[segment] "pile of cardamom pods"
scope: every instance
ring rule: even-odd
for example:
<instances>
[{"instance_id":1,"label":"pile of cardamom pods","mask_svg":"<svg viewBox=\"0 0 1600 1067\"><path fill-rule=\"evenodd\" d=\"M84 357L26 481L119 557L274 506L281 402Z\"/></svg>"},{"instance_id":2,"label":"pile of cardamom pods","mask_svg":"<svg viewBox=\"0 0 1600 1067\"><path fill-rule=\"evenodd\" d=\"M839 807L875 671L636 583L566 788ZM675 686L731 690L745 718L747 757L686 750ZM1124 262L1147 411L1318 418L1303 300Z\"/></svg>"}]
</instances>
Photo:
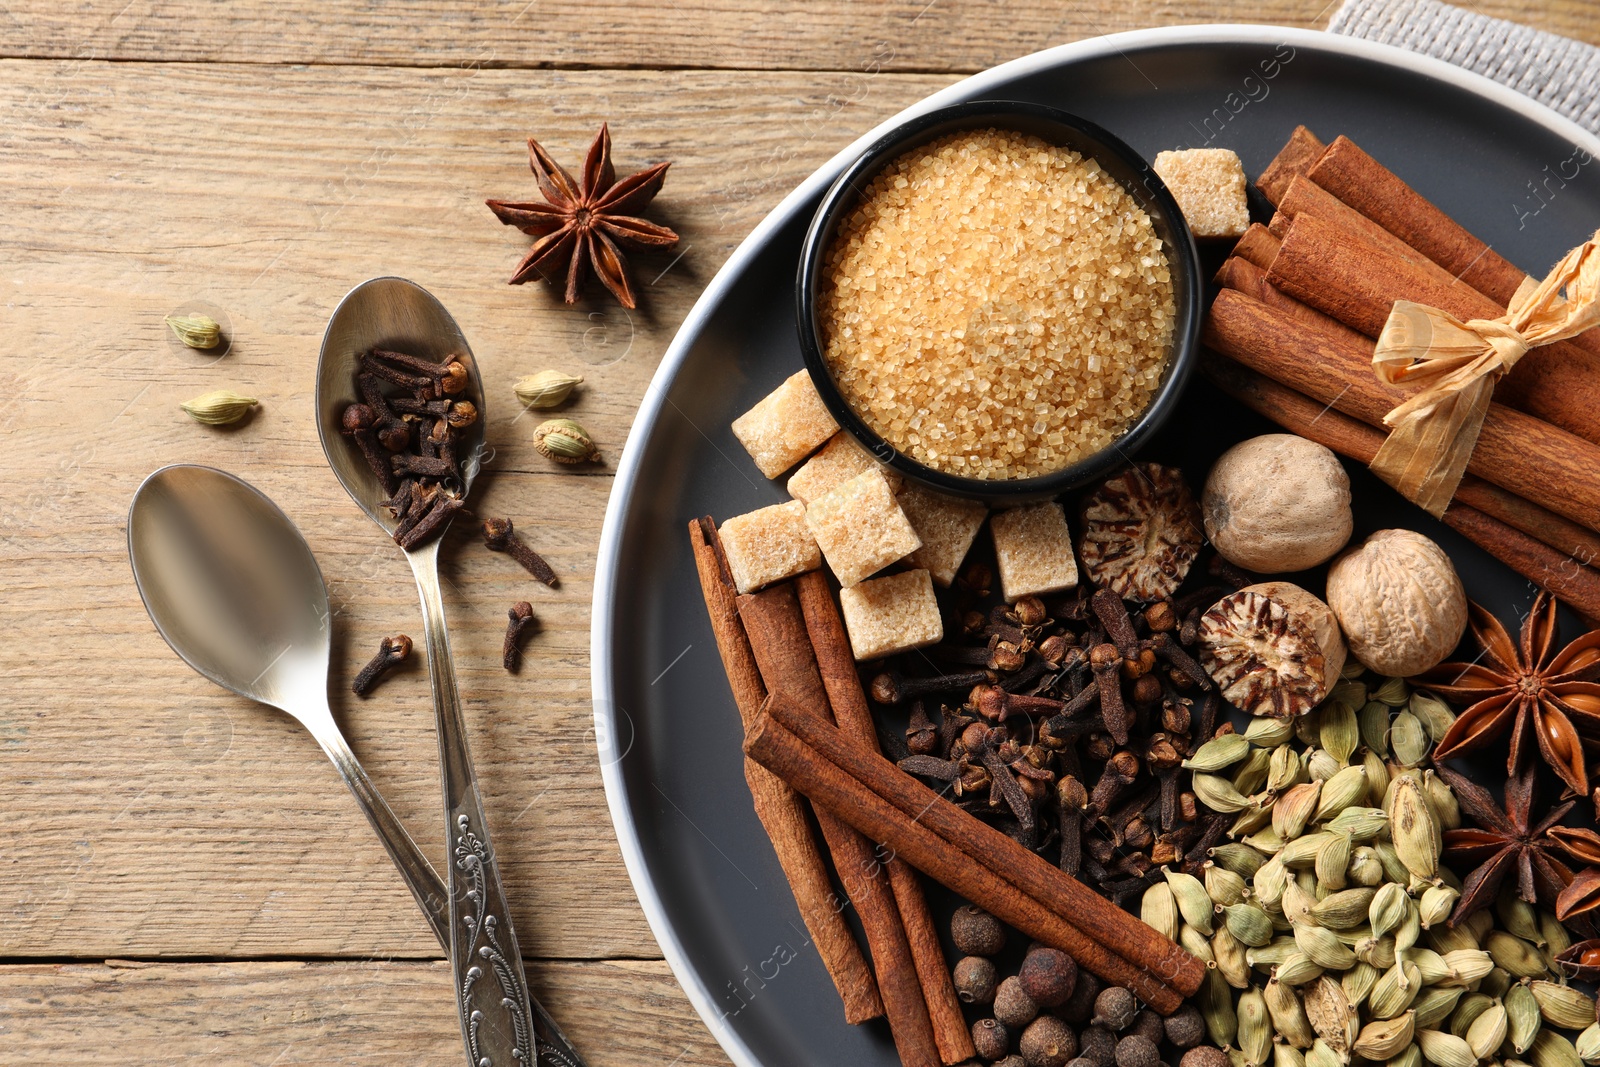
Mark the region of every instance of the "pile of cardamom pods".
<instances>
[{"instance_id":1,"label":"pile of cardamom pods","mask_svg":"<svg viewBox=\"0 0 1600 1067\"><path fill-rule=\"evenodd\" d=\"M1339 1067L1350 1064L1451 1067L1571 1067L1600 1064L1600 1034L1594 999L1566 983L1554 957L1573 942L1559 921L1516 896L1514 872L1496 905L1448 926L1463 885L1440 861L1442 831L1461 826L1460 810L1449 786L1426 766L1430 749L1454 718L1446 704L1398 679L1363 679L1356 664L1317 711L1293 722L1256 718L1243 733L1217 735L1188 759L1198 800L1216 811L1237 816L1228 842L1213 849L1199 876L1170 871L1144 894L1142 918L1209 964L1197 1001L1210 1039L1238 1067Z\"/></svg>"}]
</instances>

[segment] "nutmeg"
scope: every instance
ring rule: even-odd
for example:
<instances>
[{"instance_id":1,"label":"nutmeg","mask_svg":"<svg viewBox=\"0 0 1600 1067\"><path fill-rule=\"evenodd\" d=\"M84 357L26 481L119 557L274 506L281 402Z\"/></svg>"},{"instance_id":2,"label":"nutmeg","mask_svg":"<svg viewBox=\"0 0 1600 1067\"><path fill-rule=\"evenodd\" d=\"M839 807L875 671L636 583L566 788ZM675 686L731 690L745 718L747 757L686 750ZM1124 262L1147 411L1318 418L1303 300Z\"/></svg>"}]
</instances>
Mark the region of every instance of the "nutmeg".
<instances>
[{"instance_id":1,"label":"nutmeg","mask_svg":"<svg viewBox=\"0 0 1600 1067\"><path fill-rule=\"evenodd\" d=\"M1241 442L1224 453L1213 466L1202 493L1201 512L1206 535L1222 558L1248 571L1263 574L1288 573L1307 569L1327 561L1349 541L1353 524L1349 478L1335 454L1325 446L1291 434L1268 434Z\"/></svg>"},{"instance_id":2,"label":"nutmeg","mask_svg":"<svg viewBox=\"0 0 1600 1067\"><path fill-rule=\"evenodd\" d=\"M1382 529L1339 556L1328 570L1327 600L1346 636L1351 653L1368 668L1387 677L1409 677L1428 670L1444 660L1459 643L1466 628L1468 609L1464 588L1447 554L1429 538L1408 529Z\"/></svg>"}]
</instances>

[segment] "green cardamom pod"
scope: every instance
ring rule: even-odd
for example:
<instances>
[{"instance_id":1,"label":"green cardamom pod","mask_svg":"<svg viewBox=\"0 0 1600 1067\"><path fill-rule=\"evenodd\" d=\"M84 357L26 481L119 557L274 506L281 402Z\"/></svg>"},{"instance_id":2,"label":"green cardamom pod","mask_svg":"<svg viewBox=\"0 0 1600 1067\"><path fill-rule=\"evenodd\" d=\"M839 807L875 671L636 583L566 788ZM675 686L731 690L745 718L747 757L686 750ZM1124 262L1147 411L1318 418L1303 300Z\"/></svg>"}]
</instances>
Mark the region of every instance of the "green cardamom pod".
<instances>
[{"instance_id":1,"label":"green cardamom pod","mask_svg":"<svg viewBox=\"0 0 1600 1067\"><path fill-rule=\"evenodd\" d=\"M1501 998L1508 1017L1508 1039L1514 1052L1520 1056L1530 1050L1540 1030L1543 1017L1541 1009L1531 990L1524 984L1518 983L1508 987Z\"/></svg>"},{"instance_id":2,"label":"green cardamom pod","mask_svg":"<svg viewBox=\"0 0 1600 1067\"><path fill-rule=\"evenodd\" d=\"M1529 989L1538 1005L1543 1019L1546 1023L1561 1029L1580 1030L1596 1021L1596 1007L1594 999L1575 988L1544 980L1535 980L1529 983Z\"/></svg>"},{"instance_id":3,"label":"green cardamom pod","mask_svg":"<svg viewBox=\"0 0 1600 1067\"><path fill-rule=\"evenodd\" d=\"M1288 744L1282 744L1273 750L1269 758L1269 771L1266 783L1267 790L1274 794L1282 793L1301 780L1304 771L1303 762L1300 755Z\"/></svg>"},{"instance_id":4,"label":"green cardamom pod","mask_svg":"<svg viewBox=\"0 0 1600 1067\"><path fill-rule=\"evenodd\" d=\"M1384 875L1382 865L1375 851L1371 847L1364 845L1353 847L1347 869L1347 880L1355 885L1376 888L1384 882ZM1371 809L1345 809L1366 811Z\"/></svg>"},{"instance_id":5,"label":"green cardamom pod","mask_svg":"<svg viewBox=\"0 0 1600 1067\"><path fill-rule=\"evenodd\" d=\"M1348 1056L1337 1053L1324 1041L1319 1038L1306 1053L1306 1067L1344 1067L1348 1062Z\"/></svg>"},{"instance_id":6,"label":"green cardamom pod","mask_svg":"<svg viewBox=\"0 0 1600 1067\"><path fill-rule=\"evenodd\" d=\"M1250 841L1252 837L1260 832L1270 833L1281 846L1281 841L1270 827L1272 808L1270 794L1261 794L1257 797L1252 797L1250 806L1238 814L1229 831L1230 836Z\"/></svg>"},{"instance_id":7,"label":"green cardamom pod","mask_svg":"<svg viewBox=\"0 0 1600 1067\"><path fill-rule=\"evenodd\" d=\"M1309 869L1313 867L1317 852L1333 842L1336 835L1328 831L1303 835L1287 841L1279 855L1284 864L1292 869Z\"/></svg>"},{"instance_id":8,"label":"green cardamom pod","mask_svg":"<svg viewBox=\"0 0 1600 1067\"><path fill-rule=\"evenodd\" d=\"M1494 964L1504 969L1515 978L1543 977L1546 973L1543 957L1533 945L1503 930L1493 930L1484 941L1484 945Z\"/></svg>"},{"instance_id":9,"label":"green cardamom pod","mask_svg":"<svg viewBox=\"0 0 1600 1067\"><path fill-rule=\"evenodd\" d=\"M1210 941L1211 958L1230 986L1240 989L1246 988L1250 982L1250 967L1245 946L1233 935L1224 924L1217 924Z\"/></svg>"},{"instance_id":10,"label":"green cardamom pod","mask_svg":"<svg viewBox=\"0 0 1600 1067\"><path fill-rule=\"evenodd\" d=\"M1581 1061L1573 1044L1564 1036L1544 1027L1540 1031L1529 1050L1529 1058L1533 1067L1581 1067Z\"/></svg>"},{"instance_id":11,"label":"green cardamom pod","mask_svg":"<svg viewBox=\"0 0 1600 1067\"><path fill-rule=\"evenodd\" d=\"M1341 976L1341 986L1351 1004L1358 1008L1367 1001L1381 974L1376 968L1365 962L1359 961Z\"/></svg>"},{"instance_id":12,"label":"green cardamom pod","mask_svg":"<svg viewBox=\"0 0 1600 1067\"><path fill-rule=\"evenodd\" d=\"M1423 1062L1419 1047L1414 1042L1407 1046L1401 1053L1387 1061L1386 1067L1422 1067Z\"/></svg>"},{"instance_id":13,"label":"green cardamom pod","mask_svg":"<svg viewBox=\"0 0 1600 1067\"><path fill-rule=\"evenodd\" d=\"M165 322L181 342L188 347L201 350L206 350L216 347L221 339L221 328L219 323L204 314L166 316Z\"/></svg>"},{"instance_id":14,"label":"green cardamom pod","mask_svg":"<svg viewBox=\"0 0 1600 1067\"><path fill-rule=\"evenodd\" d=\"M518 379L512 387L517 398L524 406L534 409L548 409L558 407L568 399L576 387L584 382L584 378L553 369L547 369Z\"/></svg>"},{"instance_id":15,"label":"green cardamom pod","mask_svg":"<svg viewBox=\"0 0 1600 1067\"><path fill-rule=\"evenodd\" d=\"M220 426L232 424L244 418L259 403L258 399L241 395L230 390L217 390L202 394L180 405L183 411L196 421L206 425Z\"/></svg>"},{"instance_id":16,"label":"green cardamom pod","mask_svg":"<svg viewBox=\"0 0 1600 1067\"><path fill-rule=\"evenodd\" d=\"M1208 773L1219 772L1242 759L1250 752L1250 743L1243 735L1232 733L1214 737L1202 745L1190 758L1183 760L1181 766L1187 769Z\"/></svg>"},{"instance_id":17,"label":"green cardamom pod","mask_svg":"<svg viewBox=\"0 0 1600 1067\"><path fill-rule=\"evenodd\" d=\"M1324 977L1324 969L1314 963L1305 953L1296 951L1274 969L1273 974L1278 981L1297 988L1306 986Z\"/></svg>"},{"instance_id":18,"label":"green cardamom pod","mask_svg":"<svg viewBox=\"0 0 1600 1067\"><path fill-rule=\"evenodd\" d=\"M1393 781L1392 805L1389 810L1390 833L1398 857L1409 873L1417 879L1430 880L1436 877L1441 846L1440 832L1429 809L1419 779L1409 776L1403 776Z\"/></svg>"},{"instance_id":19,"label":"green cardamom pod","mask_svg":"<svg viewBox=\"0 0 1600 1067\"><path fill-rule=\"evenodd\" d=\"M1320 748L1307 749L1304 758L1305 768L1311 780L1321 782L1330 778L1342 769L1342 765L1328 752Z\"/></svg>"},{"instance_id":20,"label":"green cardamom pod","mask_svg":"<svg viewBox=\"0 0 1600 1067\"><path fill-rule=\"evenodd\" d=\"M1462 921L1468 926L1473 934L1481 944L1489 932L1494 926L1494 915L1489 910L1478 910Z\"/></svg>"},{"instance_id":21,"label":"green cardamom pod","mask_svg":"<svg viewBox=\"0 0 1600 1067\"><path fill-rule=\"evenodd\" d=\"M1253 903L1239 903L1223 908L1225 923L1229 931L1238 941L1247 946L1260 947L1267 945L1272 940L1273 926L1271 918L1264 910Z\"/></svg>"},{"instance_id":22,"label":"green cardamom pod","mask_svg":"<svg viewBox=\"0 0 1600 1067\"><path fill-rule=\"evenodd\" d=\"M1419 719L1432 743L1437 743L1454 723L1456 716L1452 709L1446 703L1430 693L1420 690L1413 693L1408 704L1409 711Z\"/></svg>"},{"instance_id":23,"label":"green cardamom pod","mask_svg":"<svg viewBox=\"0 0 1600 1067\"><path fill-rule=\"evenodd\" d=\"M559 463L574 464L589 462L599 458L600 451L581 424L569 419L553 419L540 424L534 431L533 446L542 455Z\"/></svg>"},{"instance_id":24,"label":"green cardamom pod","mask_svg":"<svg viewBox=\"0 0 1600 1067\"><path fill-rule=\"evenodd\" d=\"M1333 686L1328 699L1340 702L1353 709L1362 707L1370 698L1368 688L1365 684L1358 680L1362 671L1358 662L1352 657L1346 662L1346 669L1355 668L1355 672L1345 677Z\"/></svg>"},{"instance_id":25,"label":"green cardamom pod","mask_svg":"<svg viewBox=\"0 0 1600 1067\"><path fill-rule=\"evenodd\" d=\"M1305 1055L1302 1050L1286 1042L1275 1042L1273 1046L1273 1067L1305 1067Z\"/></svg>"},{"instance_id":26,"label":"green cardamom pod","mask_svg":"<svg viewBox=\"0 0 1600 1067\"><path fill-rule=\"evenodd\" d=\"M1211 1043L1222 1048L1231 1047L1236 1040L1238 1022L1231 988L1217 970L1208 970L1205 979L1196 994L1197 1003Z\"/></svg>"},{"instance_id":27,"label":"green cardamom pod","mask_svg":"<svg viewBox=\"0 0 1600 1067\"><path fill-rule=\"evenodd\" d=\"M1370 701L1362 706L1358 714L1358 728L1363 742L1381 757L1389 756L1388 737L1392 712L1387 705L1377 701Z\"/></svg>"},{"instance_id":28,"label":"green cardamom pod","mask_svg":"<svg viewBox=\"0 0 1600 1067\"><path fill-rule=\"evenodd\" d=\"M1263 994L1254 988L1247 990L1240 995L1236 1006L1238 1047L1244 1054L1247 1067L1265 1067L1270 1055L1274 1032Z\"/></svg>"},{"instance_id":29,"label":"green cardamom pod","mask_svg":"<svg viewBox=\"0 0 1600 1067\"><path fill-rule=\"evenodd\" d=\"M1171 888L1163 882L1153 884L1146 890L1141 899L1141 919L1150 926L1169 940L1177 941L1179 927L1179 913Z\"/></svg>"},{"instance_id":30,"label":"green cardamom pod","mask_svg":"<svg viewBox=\"0 0 1600 1067\"><path fill-rule=\"evenodd\" d=\"M1382 809L1384 797L1389 783L1389 774L1387 764L1374 750L1367 748L1363 754L1363 765L1367 773L1368 794L1366 800L1368 806Z\"/></svg>"},{"instance_id":31,"label":"green cardamom pod","mask_svg":"<svg viewBox=\"0 0 1600 1067\"><path fill-rule=\"evenodd\" d=\"M1208 964L1214 964L1215 960L1208 937L1196 928L1187 923L1181 923L1177 936L1173 938L1184 950Z\"/></svg>"},{"instance_id":32,"label":"green cardamom pod","mask_svg":"<svg viewBox=\"0 0 1600 1067\"><path fill-rule=\"evenodd\" d=\"M1186 873L1163 868L1163 874L1171 890L1182 919L1208 936L1212 930L1212 917L1216 902L1212 900L1200 880Z\"/></svg>"},{"instance_id":33,"label":"green cardamom pod","mask_svg":"<svg viewBox=\"0 0 1600 1067\"><path fill-rule=\"evenodd\" d=\"M1293 724L1287 720L1265 717L1260 717L1252 720L1245 730L1243 735L1249 743L1260 748L1273 749L1288 742L1293 736Z\"/></svg>"},{"instance_id":34,"label":"green cardamom pod","mask_svg":"<svg viewBox=\"0 0 1600 1067\"><path fill-rule=\"evenodd\" d=\"M1312 917L1322 926L1337 930L1346 930L1359 926L1367 920L1371 904L1378 891L1370 888L1356 888L1332 892L1314 905L1311 910Z\"/></svg>"},{"instance_id":35,"label":"green cardamom pod","mask_svg":"<svg viewBox=\"0 0 1600 1067\"><path fill-rule=\"evenodd\" d=\"M1579 1035L1575 1042L1575 1051L1581 1060L1592 1067L1600 1062L1600 1023L1594 1023L1585 1028Z\"/></svg>"},{"instance_id":36,"label":"green cardamom pod","mask_svg":"<svg viewBox=\"0 0 1600 1067\"><path fill-rule=\"evenodd\" d=\"M1448 1028L1451 1033L1464 1038L1474 1021L1492 1006L1498 1004L1495 999L1481 993L1467 993L1450 1015Z\"/></svg>"},{"instance_id":37,"label":"green cardamom pod","mask_svg":"<svg viewBox=\"0 0 1600 1067\"><path fill-rule=\"evenodd\" d=\"M1370 841L1388 829L1388 817L1382 808L1349 806L1342 809L1327 822L1324 829L1346 834L1355 842L1362 843ZM1366 777L1364 768L1350 768L1354 770L1361 770L1363 783Z\"/></svg>"},{"instance_id":38,"label":"green cardamom pod","mask_svg":"<svg viewBox=\"0 0 1600 1067\"><path fill-rule=\"evenodd\" d=\"M1361 764L1343 768L1324 783L1314 820L1320 822L1334 817L1348 808L1366 795L1365 769Z\"/></svg>"},{"instance_id":39,"label":"green cardamom pod","mask_svg":"<svg viewBox=\"0 0 1600 1067\"><path fill-rule=\"evenodd\" d=\"M1391 882L1379 887L1369 906L1369 918L1374 937L1383 937L1399 928L1406 916L1409 906L1409 900L1402 884Z\"/></svg>"},{"instance_id":40,"label":"green cardamom pod","mask_svg":"<svg viewBox=\"0 0 1600 1067\"><path fill-rule=\"evenodd\" d=\"M1327 701L1318 710L1319 742L1322 748L1340 764L1348 764L1360 741L1360 732L1355 713L1351 708L1338 701Z\"/></svg>"},{"instance_id":41,"label":"green cardamom pod","mask_svg":"<svg viewBox=\"0 0 1600 1067\"><path fill-rule=\"evenodd\" d=\"M1431 929L1434 925L1446 922L1460 897L1459 891L1447 885L1431 886L1423 892L1418 902L1420 924L1423 929Z\"/></svg>"},{"instance_id":42,"label":"green cardamom pod","mask_svg":"<svg viewBox=\"0 0 1600 1067\"><path fill-rule=\"evenodd\" d=\"M1490 970L1479 982L1478 991L1497 998L1504 998L1511 987L1512 981L1508 971L1491 965Z\"/></svg>"},{"instance_id":43,"label":"green cardamom pod","mask_svg":"<svg viewBox=\"0 0 1600 1067\"><path fill-rule=\"evenodd\" d=\"M1252 878L1252 884L1257 901L1265 907L1275 908L1280 906L1283 895L1291 879L1290 873L1278 856L1274 856L1261 866Z\"/></svg>"},{"instance_id":44,"label":"green cardamom pod","mask_svg":"<svg viewBox=\"0 0 1600 1067\"><path fill-rule=\"evenodd\" d=\"M1373 848L1383 866L1387 880L1404 884L1409 880L1409 873L1401 861L1392 842L1387 840L1375 839L1371 842Z\"/></svg>"},{"instance_id":45,"label":"green cardamom pod","mask_svg":"<svg viewBox=\"0 0 1600 1067\"><path fill-rule=\"evenodd\" d=\"M1395 965L1397 958L1394 937L1370 937L1356 944L1353 948L1358 958L1381 970L1387 970Z\"/></svg>"},{"instance_id":46,"label":"green cardamom pod","mask_svg":"<svg viewBox=\"0 0 1600 1067\"><path fill-rule=\"evenodd\" d=\"M1352 1048L1355 1054L1367 1060L1384 1061L1396 1056L1412 1043L1414 1032L1414 1016L1408 1012L1394 1017L1381 1018L1369 1023L1360 1030Z\"/></svg>"},{"instance_id":47,"label":"green cardamom pod","mask_svg":"<svg viewBox=\"0 0 1600 1067\"><path fill-rule=\"evenodd\" d=\"M1263 987L1262 993L1275 1033L1291 1046L1301 1050L1310 1048L1316 1037L1305 1014L1300 997L1294 988L1274 978Z\"/></svg>"},{"instance_id":48,"label":"green cardamom pod","mask_svg":"<svg viewBox=\"0 0 1600 1067\"><path fill-rule=\"evenodd\" d=\"M1355 964L1357 958L1352 950L1343 944L1333 932L1321 927L1301 924L1294 927L1294 936L1297 944L1315 964L1329 970L1342 972Z\"/></svg>"},{"instance_id":49,"label":"green cardamom pod","mask_svg":"<svg viewBox=\"0 0 1600 1067\"><path fill-rule=\"evenodd\" d=\"M1465 992L1461 987L1431 987L1423 990L1413 1003L1412 1008L1416 1016L1416 1025L1420 1028L1432 1028L1437 1026L1449 1016Z\"/></svg>"},{"instance_id":50,"label":"green cardamom pod","mask_svg":"<svg viewBox=\"0 0 1600 1067\"><path fill-rule=\"evenodd\" d=\"M1305 989L1302 998L1307 1017L1318 1037L1343 1058L1348 1058L1359 1031L1359 1016L1349 1002L1339 982L1330 976L1324 975Z\"/></svg>"},{"instance_id":51,"label":"green cardamom pod","mask_svg":"<svg viewBox=\"0 0 1600 1067\"><path fill-rule=\"evenodd\" d=\"M1270 766L1270 752L1264 749L1252 748L1248 756L1235 766L1231 781L1237 791L1246 796L1260 792L1265 788Z\"/></svg>"},{"instance_id":52,"label":"green cardamom pod","mask_svg":"<svg viewBox=\"0 0 1600 1067\"><path fill-rule=\"evenodd\" d=\"M1417 1030L1415 1038L1424 1059L1437 1067L1476 1067L1477 1058L1464 1039L1438 1030Z\"/></svg>"},{"instance_id":53,"label":"green cardamom pod","mask_svg":"<svg viewBox=\"0 0 1600 1067\"><path fill-rule=\"evenodd\" d=\"M1333 832L1331 841L1318 852L1313 862L1313 869L1316 879L1318 895L1335 893L1344 889L1346 882L1346 873L1352 848L1351 839L1346 835Z\"/></svg>"},{"instance_id":54,"label":"green cardamom pod","mask_svg":"<svg viewBox=\"0 0 1600 1067\"><path fill-rule=\"evenodd\" d=\"M1464 923L1453 927L1443 924L1438 924L1429 929L1427 936L1429 946L1442 955L1458 950L1475 950L1480 947L1476 938Z\"/></svg>"},{"instance_id":55,"label":"green cardamom pod","mask_svg":"<svg viewBox=\"0 0 1600 1067\"><path fill-rule=\"evenodd\" d=\"M1267 861L1268 857L1255 849L1240 842L1229 842L1209 848L1207 855L1217 866L1238 874L1247 879L1252 878Z\"/></svg>"},{"instance_id":56,"label":"green cardamom pod","mask_svg":"<svg viewBox=\"0 0 1600 1067\"><path fill-rule=\"evenodd\" d=\"M1417 718L1408 711L1403 711L1394 717L1390 727L1390 746L1396 760L1403 766L1408 768L1415 767L1426 758L1430 745L1426 732Z\"/></svg>"},{"instance_id":57,"label":"green cardamom pod","mask_svg":"<svg viewBox=\"0 0 1600 1067\"><path fill-rule=\"evenodd\" d=\"M1194 773L1192 780L1192 789L1199 801L1213 811L1225 814L1237 813L1249 807L1251 802L1242 794L1238 792L1228 780L1212 774Z\"/></svg>"},{"instance_id":58,"label":"green cardamom pod","mask_svg":"<svg viewBox=\"0 0 1600 1067\"><path fill-rule=\"evenodd\" d=\"M1459 977L1441 955L1428 948L1408 948L1400 949L1405 959L1417 966L1423 985L1433 985L1455 980Z\"/></svg>"},{"instance_id":59,"label":"green cardamom pod","mask_svg":"<svg viewBox=\"0 0 1600 1067\"><path fill-rule=\"evenodd\" d=\"M1509 888L1501 892L1495 903L1495 911L1504 929L1514 936L1530 942L1536 947L1544 947L1544 941L1538 920L1538 913L1534 906L1517 895L1514 889Z\"/></svg>"},{"instance_id":60,"label":"green cardamom pod","mask_svg":"<svg viewBox=\"0 0 1600 1067\"><path fill-rule=\"evenodd\" d=\"M1552 914L1542 910L1539 914L1539 929L1545 944L1546 951L1552 955L1559 955L1573 944L1572 938L1563 924Z\"/></svg>"},{"instance_id":61,"label":"green cardamom pod","mask_svg":"<svg viewBox=\"0 0 1600 1067\"><path fill-rule=\"evenodd\" d=\"M1480 1059L1487 1059L1498 1050L1506 1038L1508 1029L1507 1014L1503 1005L1494 1004L1475 1019L1462 1036L1475 1056Z\"/></svg>"},{"instance_id":62,"label":"green cardamom pod","mask_svg":"<svg viewBox=\"0 0 1600 1067\"><path fill-rule=\"evenodd\" d=\"M1417 966L1409 961L1401 961L1383 973L1373 987L1368 1002L1371 1015L1376 1019L1393 1019L1407 1010L1423 987Z\"/></svg>"},{"instance_id":63,"label":"green cardamom pod","mask_svg":"<svg viewBox=\"0 0 1600 1067\"><path fill-rule=\"evenodd\" d=\"M1246 948L1246 957L1251 967L1266 970L1282 964L1299 951L1291 935L1276 936L1263 946Z\"/></svg>"},{"instance_id":64,"label":"green cardamom pod","mask_svg":"<svg viewBox=\"0 0 1600 1067\"><path fill-rule=\"evenodd\" d=\"M1284 918L1293 926L1316 926L1316 921L1310 911L1317 902L1313 894L1309 893L1300 885L1298 880L1292 880L1285 888L1280 905Z\"/></svg>"},{"instance_id":65,"label":"green cardamom pod","mask_svg":"<svg viewBox=\"0 0 1600 1067\"><path fill-rule=\"evenodd\" d=\"M1244 878L1236 873L1225 869L1212 862L1208 862L1202 865L1202 879L1206 892L1216 904L1226 906L1242 902L1248 894L1248 886Z\"/></svg>"},{"instance_id":66,"label":"green cardamom pod","mask_svg":"<svg viewBox=\"0 0 1600 1067\"><path fill-rule=\"evenodd\" d=\"M1439 984L1469 986L1486 977L1494 968L1494 963L1489 952L1483 950L1463 949L1440 954L1452 977ZM1480 991L1488 991L1480 987Z\"/></svg>"},{"instance_id":67,"label":"green cardamom pod","mask_svg":"<svg viewBox=\"0 0 1600 1067\"><path fill-rule=\"evenodd\" d=\"M1409 701L1411 690L1403 678L1386 678L1371 694L1371 698L1397 708L1406 706Z\"/></svg>"}]
</instances>

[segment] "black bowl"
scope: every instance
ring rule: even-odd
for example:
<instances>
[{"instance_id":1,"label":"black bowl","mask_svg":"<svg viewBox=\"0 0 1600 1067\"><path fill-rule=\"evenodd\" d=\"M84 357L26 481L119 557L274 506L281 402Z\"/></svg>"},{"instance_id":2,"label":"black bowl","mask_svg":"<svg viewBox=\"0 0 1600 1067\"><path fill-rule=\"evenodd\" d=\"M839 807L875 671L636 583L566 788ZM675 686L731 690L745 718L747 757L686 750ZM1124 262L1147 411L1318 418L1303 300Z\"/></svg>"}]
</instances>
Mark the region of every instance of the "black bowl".
<instances>
[{"instance_id":1,"label":"black bowl","mask_svg":"<svg viewBox=\"0 0 1600 1067\"><path fill-rule=\"evenodd\" d=\"M1203 312L1201 270L1192 236L1173 197L1149 163L1118 138L1093 123L1047 106L1017 101L975 101L939 109L908 120L876 141L841 174L822 199L804 240L797 286L799 336L806 368L824 402L840 426L890 468L941 492L999 503L1015 503L1052 497L1100 479L1116 470L1154 434L1175 409L1196 359ZM1167 253L1172 274L1176 316L1172 343L1163 378L1146 409L1125 434L1097 453L1051 473L1024 479L980 479L953 475L929 467L900 452L870 428L841 395L823 355L816 302L824 258L838 228L878 171L902 154L954 132L991 127L1018 131L1079 152L1121 183L1147 213Z\"/></svg>"}]
</instances>

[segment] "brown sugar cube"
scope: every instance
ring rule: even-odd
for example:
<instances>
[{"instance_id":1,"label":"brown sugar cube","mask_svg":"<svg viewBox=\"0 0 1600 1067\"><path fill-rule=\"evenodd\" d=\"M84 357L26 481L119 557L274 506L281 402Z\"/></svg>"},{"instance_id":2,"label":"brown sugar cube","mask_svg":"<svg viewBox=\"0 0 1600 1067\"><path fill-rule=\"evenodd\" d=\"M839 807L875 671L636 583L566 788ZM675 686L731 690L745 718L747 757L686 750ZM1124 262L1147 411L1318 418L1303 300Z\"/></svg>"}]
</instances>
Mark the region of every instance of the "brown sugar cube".
<instances>
[{"instance_id":1,"label":"brown sugar cube","mask_svg":"<svg viewBox=\"0 0 1600 1067\"><path fill-rule=\"evenodd\" d=\"M806 520L829 566L842 585L852 586L919 548L921 541L900 507L883 472L873 469L851 478L806 506Z\"/></svg>"},{"instance_id":2,"label":"brown sugar cube","mask_svg":"<svg viewBox=\"0 0 1600 1067\"><path fill-rule=\"evenodd\" d=\"M897 494L898 502L923 544L907 559L910 565L927 569L935 583L942 587L950 587L988 513L988 506L978 501L954 497L914 485L908 485Z\"/></svg>"},{"instance_id":3,"label":"brown sugar cube","mask_svg":"<svg viewBox=\"0 0 1600 1067\"><path fill-rule=\"evenodd\" d=\"M1190 149L1178 151L1163 151L1154 158L1153 167L1175 198L1195 238L1240 237L1249 226L1245 176L1238 154L1227 149Z\"/></svg>"},{"instance_id":4,"label":"brown sugar cube","mask_svg":"<svg viewBox=\"0 0 1600 1067\"><path fill-rule=\"evenodd\" d=\"M843 482L867 470L876 468L882 470L892 489L899 491L902 480L899 474L884 467L864 448L849 435L841 431L837 433L790 477L786 487L792 497L808 504Z\"/></svg>"},{"instance_id":5,"label":"brown sugar cube","mask_svg":"<svg viewBox=\"0 0 1600 1067\"><path fill-rule=\"evenodd\" d=\"M807 456L838 430L837 424L824 405L807 372L802 370L793 375L766 397L732 423L732 432L751 455L762 474L769 478L775 478Z\"/></svg>"},{"instance_id":6,"label":"brown sugar cube","mask_svg":"<svg viewBox=\"0 0 1600 1067\"><path fill-rule=\"evenodd\" d=\"M990 525L995 546L1003 595L1008 604L1023 596L1046 594L1076 588L1078 573L1069 530L1062 505L1054 501L1002 511L991 518Z\"/></svg>"},{"instance_id":7,"label":"brown sugar cube","mask_svg":"<svg viewBox=\"0 0 1600 1067\"><path fill-rule=\"evenodd\" d=\"M805 520L805 507L799 501L788 501L725 520L718 531L737 590L741 594L752 592L772 583L818 568L822 564L819 547Z\"/></svg>"},{"instance_id":8,"label":"brown sugar cube","mask_svg":"<svg viewBox=\"0 0 1600 1067\"><path fill-rule=\"evenodd\" d=\"M938 643L943 637L942 623L929 571L918 569L860 583L840 590L841 607L855 660L860 661L876 659Z\"/></svg>"}]
</instances>

